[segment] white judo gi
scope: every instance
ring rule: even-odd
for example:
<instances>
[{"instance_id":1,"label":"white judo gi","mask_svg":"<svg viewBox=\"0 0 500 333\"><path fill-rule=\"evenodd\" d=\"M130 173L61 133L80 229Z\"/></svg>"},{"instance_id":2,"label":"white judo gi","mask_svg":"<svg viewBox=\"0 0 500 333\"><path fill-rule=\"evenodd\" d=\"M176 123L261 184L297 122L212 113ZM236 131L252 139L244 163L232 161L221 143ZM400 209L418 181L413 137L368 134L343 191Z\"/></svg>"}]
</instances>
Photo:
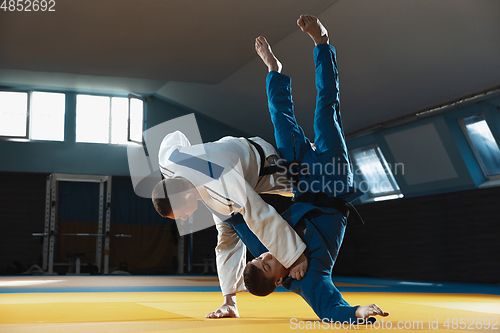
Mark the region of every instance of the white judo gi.
<instances>
[{"instance_id":1,"label":"white judo gi","mask_svg":"<svg viewBox=\"0 0 500 333\"><path fill-rule=\"evenodd\" d=\"M196 187L206 206L214 212L227 216L233 213L240 213L251 230L284 267L289 268L300 256L307 247L293 229L278 213L275 209L261 198L258 193L277 193L287 196L292 196L291 190L286 181L282 182L273 175L259 177L261 161L258 151L244 138L226 137L214 142L192 146L186 136L178 130L166 136L162 141L159 152L160 171L167 178L183 177ZM219 278L223 296L245 290L242 274L246 264L246 248L232 227L213 214L218 234L218 241L216 249L216 259ZM278 156L276 149L260 137L250 138L262 147L267 161L271 156Z\"/></svg>"}]
</instances>

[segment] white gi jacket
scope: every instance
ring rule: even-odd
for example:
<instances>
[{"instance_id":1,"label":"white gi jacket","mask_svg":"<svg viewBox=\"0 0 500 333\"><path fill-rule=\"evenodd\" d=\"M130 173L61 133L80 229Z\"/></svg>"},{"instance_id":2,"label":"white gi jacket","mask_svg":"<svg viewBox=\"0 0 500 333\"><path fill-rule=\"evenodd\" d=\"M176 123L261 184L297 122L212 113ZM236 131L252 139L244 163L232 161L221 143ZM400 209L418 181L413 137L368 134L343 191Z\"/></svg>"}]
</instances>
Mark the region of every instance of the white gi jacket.
<instances>
[{"instance_id":1,"label":"white gi jacket","mask_svg":"<svg viewBox=\"0 0 500 333\"><path fill-rule=\"evenodd\" d=\"M256 149L244 138L226 137L214 142L192 146L186 136L179 130L166 136L162 141L159 152L160 170L166 178L182 177L188 180L196 187L204 202L211 210L223 215L229 215L234 212L241 213L249 228L269 250L284 267L289 268L304 251L306 246L297 234L275 209L264 201L257 193L279 193L283 195L291 195L290 189L283 186L271 175L259 178L260 157ZM221 288L224 295L230 294L245 290L242 274L246 264L246 248L233 229L214 214L214 219L218 233L218 243L216 249L216 261ZM263 148L266 158L273 155L278 155L274 147L261 138L256 137L251 139ZM193 160L188 156L193 156L197 159L202 159L206 170L198 170L179 160Z\"/></svg>"}]
</instances>

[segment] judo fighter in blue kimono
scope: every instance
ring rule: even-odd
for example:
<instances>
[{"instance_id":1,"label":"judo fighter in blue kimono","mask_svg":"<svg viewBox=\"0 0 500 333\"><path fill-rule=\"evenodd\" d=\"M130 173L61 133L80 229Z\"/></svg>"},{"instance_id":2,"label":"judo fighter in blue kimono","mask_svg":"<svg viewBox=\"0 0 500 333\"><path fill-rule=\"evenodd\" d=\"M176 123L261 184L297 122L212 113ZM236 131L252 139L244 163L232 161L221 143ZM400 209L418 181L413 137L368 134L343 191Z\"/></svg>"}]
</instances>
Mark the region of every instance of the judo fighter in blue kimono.
<instances>
[{"instance_id":1,"label":"judo fighter in blue kimono","mask_svg":"<svg viewBox=\"0 0 500 333\"><path fill-rule=\"evenodd\" d=\"M351 165L345 141L339 109L338 73L336 63L335 48L329 44L327 31L315 16L302 15L297 22L300 28L311 36L315 43L314 54L316 73L317 99L314 122L315 139L313 146L296 122L294 114L291 92L291 79L280 73L282 67L264 37L257 37L255 44L256 50L269 69L266 82L270 115L275 129L276 144L283 160L281 166L283 173L292 179L295 202L282 216L301 238L307 246L304 252L308 262L307 271L297 278L290 277L290 269L286 268L264 247L239 214L226 221L256 258L248 263L243 273L245 285L248 291L258 296L265 296L272 293L279 284L301 296L312 308L321 320L356 323L374 315L388 316L377 305L349 306L333 283L331 274L343 239L349 213L354 210L350 202L364 194L353 186ZM237 315L235 303L233 311L227 306L207 315L210 319Z\"/></svg>"}]
</instances>

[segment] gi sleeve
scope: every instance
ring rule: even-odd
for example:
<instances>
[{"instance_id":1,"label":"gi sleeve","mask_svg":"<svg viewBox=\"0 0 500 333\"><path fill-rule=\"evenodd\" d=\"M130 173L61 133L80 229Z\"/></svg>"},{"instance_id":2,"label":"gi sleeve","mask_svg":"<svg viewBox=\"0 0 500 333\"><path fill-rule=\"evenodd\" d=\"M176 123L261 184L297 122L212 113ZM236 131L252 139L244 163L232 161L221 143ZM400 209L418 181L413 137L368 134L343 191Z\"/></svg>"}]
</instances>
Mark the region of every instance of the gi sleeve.
<instances>
[{"instance_id":1,"label":"gi sleeve","mask_svg":"<svg viewBox=\"0 0 500 333\"><path fill-rule=\"evenodd\" d=\"M168 166L169 163L168 158L170 151L175 147L191 146L191 145L187 137L183 133L179 131L175 131L167 135L161 142L158 154L159 162L160 166Z\"/></svg>"},{"instance_id":2,"label":"gi sleeve","mask_svg":"<svg viewBox=\"0 0 500 333\"><path fill-rule=\"evenodd\" d=\"M217 241L217 245L215 249L217 269L219 281L223 295L226 295L246 290L243 278L243 272L246 265L246 247L242 241L237 235L233 228L226 223L221 221L215 214L213 216L218 234Z\"/></svg>"},{"instance_id":3,"label":"gi sleeve","mask_svg":"<svg viewBox=\"0 0 500 333\"><path fill-rule=\"evenodd\" d=\"M275 257L282 265L288 268L299 258L306 248L306 245L295 231L280 215L273 207L265 202L254 190L247 182L246 185L246 194L247 198L246 202L239 211L242 215L249 228L257 237L261 242Z\"/></svg>"},{"instance_id":4,"label":"gi sleeve","mask_svg":"<svg viewBox=\"0 0 500 333\"><path fill-rule=\"evenodd\" d=\"M300 295L311 307L320 319L336 322L356 322L356 318L355 313L358 306L350 306L348 302L344 300L339 290L335 287L329 274L320 273L309 269L305 276L301 281L293 280L291 289Z\"/></svg>"}]
</instances>

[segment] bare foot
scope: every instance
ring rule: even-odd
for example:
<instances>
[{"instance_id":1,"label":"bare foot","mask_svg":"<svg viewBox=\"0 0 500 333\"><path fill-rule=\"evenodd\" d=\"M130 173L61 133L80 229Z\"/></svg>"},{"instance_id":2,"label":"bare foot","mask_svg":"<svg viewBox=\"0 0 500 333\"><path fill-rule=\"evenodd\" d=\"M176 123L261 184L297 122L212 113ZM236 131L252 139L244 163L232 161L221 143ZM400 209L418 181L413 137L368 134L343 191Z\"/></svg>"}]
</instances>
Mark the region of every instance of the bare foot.
<instances>
[{"instance_id":1,"label":"bare foot","mask_svg":"<svg viewBox=\"0 0 500 333\"><path fill-rule=\"evenodd\" d=\"M316 45L323 44L328 44L329 40L328 33L326 29L317 18L311 15L301 15L297 21L297 24L301 29L303 31L310 35Z\"/></svg>"},{"instance_id":2,"label":"bare foot","mask_svg":"<svg viewBox=\"0 0 500 333\"><path fill-rule=\"evenodd\" d=\"M259 36L255 41L255 47L256 51L270 71L274 71L281 72L282 65L279 61L274 55L268 42L263 36Z\"/></svg>"}]
</instances>

